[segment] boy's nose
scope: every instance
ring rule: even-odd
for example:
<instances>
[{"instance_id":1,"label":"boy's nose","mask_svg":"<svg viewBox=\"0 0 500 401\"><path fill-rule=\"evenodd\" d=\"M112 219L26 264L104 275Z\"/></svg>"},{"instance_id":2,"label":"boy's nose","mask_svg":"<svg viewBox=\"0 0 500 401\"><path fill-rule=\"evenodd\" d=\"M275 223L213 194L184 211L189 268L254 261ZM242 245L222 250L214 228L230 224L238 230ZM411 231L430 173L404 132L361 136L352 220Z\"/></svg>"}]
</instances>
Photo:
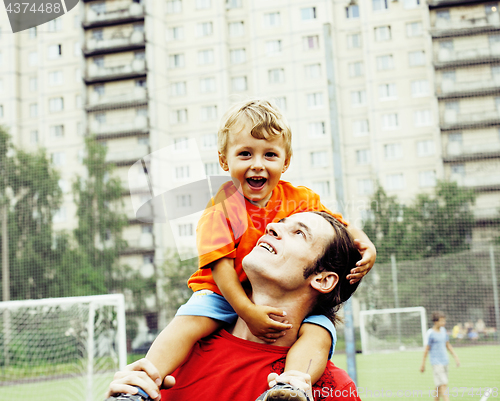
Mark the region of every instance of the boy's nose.
<instances>
[{"instance_id":1,"label":"boy's nose","mask_svg":"<svg viewBox=\"0 0 500 401\"><path fill-rule=\"evenodd\" d=\"M256 170L260 171L264 169L264 165L261 158L257 157L256 156L253 160L251 168L254 170Z\"/></svg>"}]
</instances>

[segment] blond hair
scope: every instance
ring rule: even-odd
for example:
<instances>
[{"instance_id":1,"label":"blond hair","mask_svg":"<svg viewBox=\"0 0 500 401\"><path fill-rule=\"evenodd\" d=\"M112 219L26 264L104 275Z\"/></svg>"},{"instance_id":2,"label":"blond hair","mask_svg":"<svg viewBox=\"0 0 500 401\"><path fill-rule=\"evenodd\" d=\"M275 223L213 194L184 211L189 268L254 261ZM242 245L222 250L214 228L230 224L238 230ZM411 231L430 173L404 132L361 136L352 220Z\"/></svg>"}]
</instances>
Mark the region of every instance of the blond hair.
<instances>
[{"instance_id":1,"label":"blond hair","mask_svg":"<svg viewBox=\"0 0 500 401\"><path fill-rule=\"evenodd\" d=\"M270 140L281 136L283 137L286 154L286 158L290 159L292 155L291 136L291 130L286 119L279 110L270 100L262 99L253 99L235 104L226 112L222 118L220 127L218 133L218 151L225 156L230 131L242 118L246 118L251 124L251 134L254 138Z\"/></svg>"}]
</instances>

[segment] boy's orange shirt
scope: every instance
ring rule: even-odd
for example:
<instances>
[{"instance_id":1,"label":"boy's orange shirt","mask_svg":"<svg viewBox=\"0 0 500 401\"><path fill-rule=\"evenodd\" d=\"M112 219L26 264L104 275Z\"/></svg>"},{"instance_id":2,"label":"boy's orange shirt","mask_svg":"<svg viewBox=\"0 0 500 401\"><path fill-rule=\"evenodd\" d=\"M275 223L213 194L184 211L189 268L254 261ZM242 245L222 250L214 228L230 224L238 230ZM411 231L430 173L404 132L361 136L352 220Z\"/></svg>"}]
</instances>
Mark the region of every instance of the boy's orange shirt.
<instances>
[{"instance_id":1,"label":"boy's orange shirt","mask_svg":"<svg viewBox=\"0 0 500 401\"><path fill-rule=\"evenodd\" d=\"M247 278L242 267L242 260L254 247L259 239L265 232L267 224L278 221L298 212L315 211L325 211L332 215L343 224L347 225L340 214L333 213L321 204L319 195L305 187L296 187L286 181L280 181L273 191L271 198L265 207L261 208L252 204L241 196L236 201L234 196L235 186L229 181L220 188L214 200L215 206L209 205L203 214L198 224L197 231L197 243L199 259L199 269L188 279L188 285L193 291L210 290L222 295L213 278L211 269L205 267L215 261L225 257L234 259L234 266L240 281L244 282Z\"/></svg>"}]
</instances>

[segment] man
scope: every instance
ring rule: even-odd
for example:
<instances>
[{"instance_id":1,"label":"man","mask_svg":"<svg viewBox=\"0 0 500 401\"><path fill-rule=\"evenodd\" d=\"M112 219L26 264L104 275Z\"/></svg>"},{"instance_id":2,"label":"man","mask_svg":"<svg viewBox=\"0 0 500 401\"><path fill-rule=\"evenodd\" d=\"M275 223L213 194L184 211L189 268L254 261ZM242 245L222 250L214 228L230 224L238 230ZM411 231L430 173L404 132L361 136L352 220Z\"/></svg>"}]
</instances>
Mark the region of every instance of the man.
<instances>
[{"instance_id":1,"label":"man","mask_svg":"<svg viewBox=\"0 0 500 401\"><path fill-rule=\"evenodd\" d=\"M208 337L197 344L186 361L174 374L176 386L161 393L161 400L192 400L194 395L209 400L225 400L254 401L266 388L266 377L271 386L277 382L290 384L306 393L310 399L323 400L359 400L354 384L343 370L336 368L330 361L321 379L311 388L309 375L293 371L282 373L287 350L295 341L304 317L310 314L323 314L332 319L342 303L350 297L357 286L350 284L346 277L361 257L344 226L327 213L319 212L307 212L293 215L277 223L268 224L266 233L243 261L243 266L252 286L252 299L255 304L270 305L283 309L286 313L286 319L292 326L284 336L277 338L273 345L266 344L252 334L243 320L239 318L234 326ZM108 395L120 392L135 394L137 390L131 385L141 386L153 399L159 399L160 376L153 365L144 359L128 366L125 371L117 373L108 390ZM166 377L163 387L172 387L174 381L173 377ZM302 391L296 399L306 399Z\"/></svg>"}]
</instances>

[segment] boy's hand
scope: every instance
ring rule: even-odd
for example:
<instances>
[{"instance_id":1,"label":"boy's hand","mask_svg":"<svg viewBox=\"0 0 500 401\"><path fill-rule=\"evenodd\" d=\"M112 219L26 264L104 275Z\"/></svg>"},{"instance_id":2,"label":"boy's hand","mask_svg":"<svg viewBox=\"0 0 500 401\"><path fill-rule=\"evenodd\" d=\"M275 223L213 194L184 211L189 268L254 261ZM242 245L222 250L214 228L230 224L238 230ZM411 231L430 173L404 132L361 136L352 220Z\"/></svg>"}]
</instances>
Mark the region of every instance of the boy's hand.
<instances>
[{"instance_id":1,"label":"boy's hand","mask_svg":"<svg viewBox=\"0 0 500 401\"><path fill-rule=\"evenodd\" d=\"M350 280L350 284L353 284L357 282L370 271L374 264L376 259L376 249L372 243L366 243L359 240L355 238L354 242L360 253L362 257L362 259L356 263L356 268L352 269L350 274L346 278Z\"/></svg>"},{"instance_id":2,"label":"boy's hand","mask_svg":"<svg viewBox=\"0 0 500 401\"><path fill-rule=\"evenodd\" d=\"M292 324L287 324L286 321L282 323L272 318L271 315L274 315L278 318L286 316L285 312L277 308L261 305L253 305L242 315L240 315L247 324L252 334L261 340L270 343L275 342L277 338L279 338L285 335L285 330L292 328Z\"/></svg>"}]
</instances>

